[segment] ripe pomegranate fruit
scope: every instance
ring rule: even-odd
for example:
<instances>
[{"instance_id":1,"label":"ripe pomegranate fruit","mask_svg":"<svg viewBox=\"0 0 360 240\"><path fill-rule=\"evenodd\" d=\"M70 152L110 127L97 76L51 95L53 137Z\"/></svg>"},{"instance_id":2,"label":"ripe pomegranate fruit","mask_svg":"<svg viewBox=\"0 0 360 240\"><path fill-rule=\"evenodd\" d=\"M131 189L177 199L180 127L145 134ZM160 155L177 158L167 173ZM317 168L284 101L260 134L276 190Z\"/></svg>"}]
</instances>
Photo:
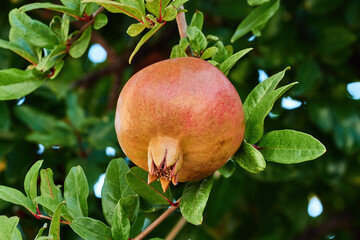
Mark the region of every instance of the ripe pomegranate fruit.
<instances>
[{"instance_id":1,"label":"ripe pomegranate fruit","mask_svg":"<svg viewBox=\"0 0 360 240\"><path fill-rule=\"evenodd\" d=\"M123 151L136 165L149 172L148 179L149 184L159 178L164 192L172 181L175 186L178 181L183 182L202 179L210 175L225 164L230 157L237 151L243 139L245 127L244 114L241 100L236 90L224 74L210 63L198 58L186 57L162 61L149 66L141 70L131 77L122 90L118 99L115 121L115 126L118 140Z\"/></svg>"}]
</instances>

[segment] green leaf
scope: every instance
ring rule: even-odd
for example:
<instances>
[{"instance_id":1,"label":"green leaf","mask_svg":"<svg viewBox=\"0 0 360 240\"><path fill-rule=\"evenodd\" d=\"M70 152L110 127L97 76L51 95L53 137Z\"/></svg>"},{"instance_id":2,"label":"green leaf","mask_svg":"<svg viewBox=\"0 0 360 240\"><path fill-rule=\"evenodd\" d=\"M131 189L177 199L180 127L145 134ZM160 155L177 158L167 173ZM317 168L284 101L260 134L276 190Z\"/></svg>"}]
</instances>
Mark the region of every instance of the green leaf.
<instances>
[{"instance_id":1,"label":"green leaf","mask_svg":"<svg viewBox=\"0 0 360 240\"><path fill-rule=\"evenodd\" d=\"M170 57L171 58L187 57L187 55L183 49L182 49L180 45L175 45L172 49L172 51Z\"/></svg>"},{"instance_id":2,"label":"green leaf","mask_svg":"<svg viewBox=\"0 0 360 240\"><path fill-rule=\"evenodd\" d=\"M263 136L259 143L260 152L263 154L266 160L275 162L279 163L288 164L298 163L315 159L319 157L325 153L326 149L324 145L319 141L310 135L300 132L292 130L280 130L270 132Z\"/></svg>"},{"instance_id":3,"label":"green leaf","mask_svg":"<svg viewBox=\"0 0 360 240\"><path fill-rule=\"evenodd\" d=\"M202 31L204 19L204 16L202 12L198 11L196 11L192 17L192 19L190 25L191 26L197 27L200 31Z\"/></svg>"},{"instance_id":4,"label":"green leaf","mask_svg":"<svg viewBox=\"0 0 360 240\"><path fill-rule=\"evenodd\" d=\"M69 50L69 54L74 58L78 58L82 56L86 51L90 42L92 29L91 27L88 27L82 34L79 39L76 40L71 46Z\"/></svg>"},{"instance_id":5,"label":"green leaf","mask_svg":"<svg viewBox=\"0 0 360 240\"><path fill-rule=\"evenodd\" d=\"M199 54L205 49L207 45L207 41L205 36L198 28L194 26L191 26L187 28L187 35L189 39L190 45L192 49L195 53Z\"/></svg>"},{"instance_id":6,"label":"green leaf","mask_svg":"<svg viewBox=\"0 0 360 240\"><path fill-rule=\"evenodd\" d=\"M24 13L19 11L18 9L13 9L9 14L9 19L11 27L30 44L42 48L46 48L50 49L54 46L60 43L57 36L55 34L48 26L41 22L37 20L32 19Z\"/></svg>"},{"instance_id":7,"label":"green leaf","mask_svg":"<svg viewBox=\"0 0 360 240\"><path fill-rule=\"evenodd\" d=\"M21 233L17 227L19 220L19 218L17 217L11 217L9 218L5 216L0 216L0 227L1 225L0 232L0 239L9 240L17 240L22 239Z\"/></svg>"},{"instance_id":8,"label":"green leaf","mask_svg":"<svg viewBox=\"0 0 360 240\"><path fill-rule=\"evenodd\" d=\"M35 240L40 240L42 236L43 232L47 227L47 223L45 223L42 228L41 227L38 233L35 238Z\"/></svg>"},{"instance_id":9,"label":"green leaf","mask_svg":"<svg viewBox=\"0 0 360 240\"><path fill-rule=\"evenodd\" d=\"M0 185L0 199L4 200L5 201L10 202L14 204L23 206L24 207L29 211L33 213L36 213L36 208L31 199L26 197L25 195L18 190L16 189Z\"/></svg>"},{"instance_id":10,"label":"green leaf","mask_svg":"<svg viewBox=\"0 0 360 240\"><path fill-rule=\"evenodd\" d=\"M246 48L248 49L244 49L236 53L228 58L223 62L220 65L220 69L225 75L229 75L228 74L230 70L237 62L237 61L250 51L253 49L251 48Z\"/></svg>"},{"instance_id":11,"label":"green leaf","mask_svg":"<svg viewBox=\"0 0 360 240\"><path fill-rule=\"evenodd\" d=\"M218 48L217 52L212 56L212 60L213 60L219 63L220 64L222 63L233 54L229 52L228 52L221 41L217 41L214 46Z\"/></svg>"},{"instance_id":12,"label":"green leaf","mask_svg":"<svg viewBox=\"0 0 360 240\"><path fill-rule=\"evenodd\" d=\"M0 100L10 100L20 98L32 92L41 86L45 80L44 75L40 75L40 73L36 70L28 70L24 71L19 69L12 68L8 69L0 70Z\"/></svg>"},{"instance_id":13,"label":"green leaf","mask_svg":"<svg viewBox=\"0 0 360 240\"><path fill-rule=\"evenodd\" d=\"M190 43L189 44L188 38L181 38L179 41L179 45L185 52L188 47Z\"/></svg>"},{"instance_id":14,"label":"green leaf","mask_svg":"<svg viewBox=\"0 0 360 240\"><path fill-rule=\"evenodd\" d=\"M135 222L139 213L139 209L140 205L139 196L137 195L129 195L124 198L122 197L120 200L120 204L123 209L125 212L126 216L129 220L130 222L131 227Z\"/></svg>"},{"instance_id":15,"label":"green leaf","mask_svg":"<svg viewBox=\"0 0 360 240\"><path fill-rule=\"evenodd\" d=\"M245 141L243 141L241 146L237 153L232 157L239 165L240 166L246 170L252 173L257 173L264 170L266 167L266 163L262 154L250 144Z\"/></svg>"},{"instance_id":16,"label":"green leaf","mask_svg":"<svg viewBox=\"0 0 360 240\"><path fill-rule=\"evenodd\" d=\"M147 1L146 5L146 9L152 14L158 18L160 19L158 20L162 19L162 16L166 7L170 1L171 0L149 0L151 1Z\"/></svg>"},{"instance_id":17,"label":"green leaf","mask_svg":"<svg viewBox=\"0 0 360 240\"><path fill-rule=\"evenodd\" d=\"M66 205L69 210L74 218L78 217L87 216L88 214L88 209L87 200L89 193L89 188L87 180L85 175L81 167L77 166L72 168L71 169L65 180L64 187L64 196L66 203Z\"/></svg>"},{"instance_id":18,"label":"green leaf","mask_svg":"<svg viewBox=\"0 0 360 240\"><path fill-rule=\"evenodd\" d=\"M25 12L37 9L47 9L63 13L67 14L73 17L80 17L80 12L68 7L60 5L49 3L31 3L33 4L28 4L23 6L19 9L21 12Z\"/></svg>"},{"instance_id":19,"label":"green leaf","mask_svg":"<svg viewBox=\"0 0 360 240\"><path fill-rule=\"evenodd\" d=\"M129 62L130 64L134 56L139 50L141 46L163 26L166 22L162 22L164 23L156 23L154 27L150 30L141 38L139 42L136 46L129 59Z\"/></svg>"},{"instance_id":20,"label":"green leaf","mask_svg":"<svg viewBox=\"0 0 360 240\"><path fill-rule=\"evenodd\" d=\"M102 28L108 23L108 19L106 15L102 13L100 14L99 14L95 17L94 24L94 29L98 30Z\"/></svg>"},{"instance_id":21,"label":"green leaf","mask_svg":"<svg viewBox=\"0 0 360 240\"><path fill-rule=\"evenodd\" d=\"M49 198L53 199L59 203L63 201L62 192L61 194L60 186L56 186L53 179L53 173L51 169L49 168L47 169L42 169L40 172L40 176L41 180L40 185L41 192L41 196L49 197Z\"/></svg>"},{"instance_id":22,"label":"green leaf","mask_svg":"<svg viewBox=\"0 0 360 240\"><path fill-rule=\"evenodd\" d=\"M142 169L138 167L134 167L130 169L130 170L126 175L126 179L129 185L135 192L148 201L153 204L160 204L158 205L164 204L168 205L169 204L168 200L172 200L171 194L169 190L164 193L161 187L160 182L156 181L152 183L149 186L147 183L147 177L148 173Z\"/></svg>"},{"instance_id":23,"label":"green leaf","mask_svg":"<svg viewBox=\"0 0 360 240\"><path fill-rule=\"evenodd\" d=\"M27 60L29 62L33 64L39 63L38 62L38 61L34 55L33 56L31 52L28 52L16 43L10 42L0 39L0 48L2 48L10 50Z\"/></svg>"},{"instance_id":24,"label":"green leaf","mask_svg":"<svg viewBox=\"0 0 360 240\"><path fill-rule=\"evenodd\" d=\"M236 41L238 39L254 29L258 29L259 26L264 26L268 21L274 14L278 9L280 4L278 0L273 0L258 7L251 12L240 24L237 28L231 39L232 43Z\"/></svg>"},{"instance_id":25,"label":"green leaf","mask_svg":"<svg viewBox=\"0 0 360 240\"><path fill-rule=\"evenodd\" d=\"M201 59L206 59L210 58L217 52L218 48L214 46L213 47L207 48L203 53L201 56Z\"/></svg>"},{"instance_id":26,"label":"green leaf","mask_svg":"<svg viewBox=\"0 0 360 240\"><path fill-rule=\"evenodd\" d=\"M82 238L88 240L111 240L112 238L112 233L110 227L109 227L101 221L86 217L79 217L74 219L70 226L73 230L76 233Z\"/></svg>"},{"instance_id":27,"label":"green leaf","mask_svg":"<svg viewBox=\"0 0 360 240\"><path fill-rule=\"evenodd\" d=\"M146 27L144 24L140 23L134 23L136 24L131 24L127 30L127 34L132 37L134 37L140 34Z\"/></svg>"},{"instance_id":28,"label":"green leaf","mask_svg":"<svg viewBox=\"0 0 360 240\"><path fill-rule=\"evenodd\" d=\"M130 222L126 215L126 214L121 204L121 201L119 201L116 206L112 220L112 225L111 229L113 238L115 240L127 240L129 239L130 231Z\"/></svg>"},{"instance_id":29,"label":"green leaf","mask_svg":"<svg viewBox=\"0 0 360 240\"><path fill-rule=\"evenodd\" d=\"M40 160L33 164L33 165L27 173L25 177L24 184L24 188L28 198L30 198L33 202L37 195L37 183L39 171L42 165L43 161L44 160Z\"/></svg>"},{"instance_id":30,"label":"green leaf","mask_svg":"<svg viewBox=\"0 0 360 240\"><path fill-rule=\"evenodd\" d=\"M270 1L271 0L247 0L247 2L250 6L254 6L263 4Z\"/></svg>"},{"instance_id":31,"label":"green leaf","mask_svg":"<svg viewBox=\"0 0 360 240\"><path fill-rule=\"evenodd\" d=\"M267 79L257 85L250 93L247 97L243 105L243 106L245 117L246 122L250 116L253 112L256 106L261 102L262 102L265 97L266 96L273 91L282 79L284 77L286 70L290 70L289 66L282 71L278 73L273 75Z\"/></svg>"},{"instance_id":32,"label":"green leaf","mask_svg":"<svg viewBox=\"0 0 360 240\"><path fill-rule=\"evenodd\" d=\"M54 65L61 61L65 57L67 53L67 49L65 45L57 45L50 53L50 54L40 60L39 64L35 67L40 71L45 72L49 70L54 67Z\"/></svg>"},{"instance_id":33,"label":"green leaf","mask_svg":"<svg viewBox=\"0 0 360 240\"><path fill-rule=\"evenodd\" d=\"M81 130L81 129L84 124L86 118L85 115L84 110L80 105L79 107L78 99L77 95L73 93L68 93L66 97L66 106L67 104L66 114L70 120L71 121L71 125L77 130Z\"/></svg>"},{"instance_id":34,"label":"green leaf","mask_svg":"<svg viewBox=\"0 0 360 240\"><path fill-rule=\"evenodd\" d=\"M185 3L189 1L190 0L174 0L172 3L177 9L181 6L185 4Z\"/></svg>"},{"instance_id":35,"label":"green leaf","mask_svg":"<svg viewBox=\"0 0 360 240\"><path fill-rule=\"evenodd\" d=\"M61 213L64 202L60 203L59 202L58 206L57 206L53 216L52 219L49 230L49 237L50 235L52 236L54 240L60 240L60 223Z\"/></svg>"},{"instance_id":36,"label":"green leaf","mask_svg":"<svg viewBox=\"0 0 360 240\"><path fill-rule=\"evenodd\" d=\"M216 67L220 67L220 64L217 62L213 60L209 60L206 62L208 62L214 66Z\"/></svg>"},{"instance_id":37,"label":"green leaf","mask_svg":"<svg viewBox=\"0 0 360 240\"><path fill-rule=\"evenodd\" d=\"M113 1L107 0L83 0L82 3L88 3L93 2L91 3L96 3L102 6L109 11L113 13L122 13L139 21L139 22L143 22L142 20L145 15L145 14L141 9L131 6Z\"/></svg>"},{"instance_id":38,"label":"green leaf","mask_svg":"<svg viewBox=\"0 0 360 240\"><path fill-rule=\"evenodd\" d=\"M109 164L107 168L105 176L104 183L101 194L102 198L102 205L103 211L105 218L109 224L111 224L115 208L117 204L121 198L125 198L130 195L137 195L129 186L125 178L125 174L130 170L127 164L124 159L120 158L117 159L113 159Z\"/></svg>"},{"instance_id":39,"label":"green leaf","mask_svg":"<svg viewBox=\"0 0 360 240\"><path fill-rule=\"evenodd\" d=\"M259 141L263 134L264 120L271 110L276 100L294 85L298 83L295 82L282 87L266 95L260 103L256 105L249 117L247 119L244 139L250 144L254 144Z\"/></svg>"},{"instance_id":40,"label":"green leaf","mask_svg":"<svg viewBox=\"0 0 360 240\"><path fill-rule=\"evenodd\" d=\"M200 181L194 182L189 182L186 186L181 198L180 203L180 210L184 218L189 222L195 225L200 225L203 220L203 212L206 206L211 190L213 183L213 177L211 176L207 178Z\"/></svg>"},{"instance_id":41,"label":"green leaf","mask_svg":"<svg viewBox=\"0 0 360 240\"><path fill-rule=\"evenodd\" d=\"M177 10L173 4L168 5L165 9L164 8L162 19L164 21L171 21L175 19L177 15Z\"/></svg>"},{"instance_id":42,"label":"green leaf","mask_svg":"<svg viewBox=\"0 0 360 240\"><path fill-rule=\"evenodd\" d=\"M81 0L61 0L61 3L66 6L72 9L80 9L81 4Z\"/></svg>"},{"instance_id":43,"label":"green leaf","mask_svg":"<svg viewBox=\"0 0 360 240\"><path fill-rule=\"evenodd\" d=\"M60 202L48 196L39 196L35 198L34 201L35 202L42 206L47 213L51 216L54 215L55 212ZM71 222L73 218L72 218L70 213L67 207L63 205L62 209L61 216L68 221Z\"/></svg>"},{"instance_id":44,"label":"green leaf","mask_svg":"<svg viewBox=\"0 0 360 240\"><path fill-rule=\"evenodd\" d=\"M227 178L231 177L234 172L236 169L235 162L231 159L229 159L225 165L219 169L218 170L221 175L225 178Z\"/></svg>"}]
</instances>

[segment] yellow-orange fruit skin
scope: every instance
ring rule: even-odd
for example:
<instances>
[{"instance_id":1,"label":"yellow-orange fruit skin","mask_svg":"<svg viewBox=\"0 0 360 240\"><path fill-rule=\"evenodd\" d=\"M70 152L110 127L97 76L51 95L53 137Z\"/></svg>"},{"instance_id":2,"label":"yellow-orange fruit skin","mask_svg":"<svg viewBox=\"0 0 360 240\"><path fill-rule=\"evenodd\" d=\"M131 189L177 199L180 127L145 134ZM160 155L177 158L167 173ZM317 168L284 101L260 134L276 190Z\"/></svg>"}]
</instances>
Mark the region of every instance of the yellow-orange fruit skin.
<instances>
[{"instance_id":1,"label":"yellow-orange fruit skin","mask_svg":"<svg viewBox=\"0 0 360 240\"><path fill-rule=\"evenodd\" d=\"M206 61L196 58L187 57L171 59L159 62L149 66L136 73L125 85L119 96L116 112L115 125L118 140L122 149L129 159L144 170L148 171L148 147L151 140L160 137L169 137L178 140L183 154L183 163L178 175L178 181L183 182L205 178L224 165L240 146L243 139L245 127L244 115L241 100L235 88L221 71Z\"/></svg>"}]
</instances>

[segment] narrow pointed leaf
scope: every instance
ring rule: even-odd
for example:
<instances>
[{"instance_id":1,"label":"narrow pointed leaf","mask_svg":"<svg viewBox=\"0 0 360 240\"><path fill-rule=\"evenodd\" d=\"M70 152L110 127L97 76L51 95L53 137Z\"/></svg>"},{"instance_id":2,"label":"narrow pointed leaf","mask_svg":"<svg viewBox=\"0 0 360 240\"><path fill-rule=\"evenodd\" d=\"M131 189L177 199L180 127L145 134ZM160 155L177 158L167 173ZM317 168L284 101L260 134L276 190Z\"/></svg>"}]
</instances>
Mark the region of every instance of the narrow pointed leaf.
<instances>
[{"instance_id":1,"label":"narrow pointed leaf","mask_svg":"<svg viewBox=\"0 0 360 240\"><path fill-rule=\"evenodd\" d=\"M39 171L42 165L43 161L44 160L39 160L33 165L27 173L25 177L24 184L24 188L28 198L29 198L33 201L37 196L37 183Z\"/></svg>"},{"instance_id":2,"label":"narrow pointed leaf","mask_svg":"<svg viewBox=\"0 0 360 240\"><path fill-rule=\"evenodd\" d=\"M132 37L134 37L140 34L146 27L144 24L140 23L134 23L136 24L131 24L127 30L127 34Z\"/></svg>"},{"instance_id":3,"label":"narrow pointed leaf","mask_svg":"<svg viewBox=\"0 0 360 240\"><path fill-rule=\"evenodd\" d=\"M226 75L227 75L232 67L246 54L250 51L252 50L252 48L248 48L243 50L242 50L234 54L228 58L223 62L222 62L220 66L220 70Z\"/></svg>"},{"instance_id":4,"label":"narrow pointed leaf","mask_svg":"<svg viewBox=\"0 0 360 240\"><path fill-rule=\"evenodd\" d=\"M37 9L47 9L55 11L64 13L74 17L80 17L80 12L65 6L49 3L31 3L33 4L28 4L23 6L19 9L20 11L25 12Z\"/></svg>"},{"instance_id":5,"label":"narrow pointed leaf","mask_svg":"<svg viewBox=\"0 0 360 240\"><path fill-rule=\"evenodd\" d=\"M210 193L213 184L213 180L212 176L211 176L201 181L195 182L189 182L186 186L181 198L180 203L180 210L184 218L189 222L195 225L200 225L203 220L203 212L206 206Z\"/></svg>"},{"instance_id":6,"label":"narrow pointed leaf","mask_svg":"<svg viewBox=\"0 0 360 240\"><path fill-rule=\"evenodd\" d=\"M50 198L55 200L59 203L63 201L62 192L61 194L60 186L56 186L54 183L53 177L53 173L51 169L49 168L47 169L43 169L40 171L41 183L40 181L41 196L50 197Z\"/></svg>"},{"instance_id":7,"label":"narrow pointed leaf","mask_svg":"<svg viewBox=\"0 0 360 240\"><path fill-rule=\"evenodd\" d=\"M201 59L206 59L210 58L217 52L218 48L214 46L213 47L207 48L203 53L201 56Z\"/></svg>"},{"instance_id":8,"label":"narrow pointed leaf","mask_svg":"<svg viewBox=\"0 0 360 240\"><path fill-rule=\"evenodd\" d=\"M89 189L88 182L84 173L81 167L77 166L72 168L71 169L65 180L64 187L64 196L66 203L66 205L70 211L74 218L88 215L88 207L87 200L89 193Z\"/></svg>"},{"instance_id":9,"label":"narrow pointed leaf","mask_svg":"<svg viewBox=\"0 0 360 240\"><path fill-rule=\"evenodd\" d=\"M228 178L232 176L232 175L236 169L235 162L231 159L229 159L225 165L219 169L218 170L220 173L224 178Z\"/></svg>"},{"instance_id":10,"label":"narrow pointed leaf","mask_svg":"<svg viewBox=\"0 0 360 240\"><path fill-rule=\"evenodd\" d=\"M137 195L129 186L125 178L125 174L130 170L127 164L124 159L120 158L119 159L115 159L110 162L107 168L105 176L104 183L101 194L102 198L102 205L103 211L105 218L110 225L111 223L115 208L118 202L121 198L125 198L131 195Z\"/></svg>"},{"instance_id":11,"label":"narrow pointed leaf","mask_svg":"<svg viewBox=\"0 0 360 240\"><path fill-rule=\"evenodd\" d=\"M171 58L187 57L187 55L184 50L179 46L181 45L175 45L172 49L172 51L170 57Z\"/></svg>"},{"instance_id":12,"label":"narrow pointed leaf","mask_svg":"<svg viewBox=\"0 0 360 240\"><path fill-rule=\"evenodd\" d=\"M49 230L49 236L52 235L53 239L54 240L60 240L60 223L61 213L64 202L60 203L59 202L58 206L57 206L53 216L52 219Z\"/></svg>"},{"instance_id":13,"label":"narrow pointed leaf","mask_svg":"<svg viewBox=\"0 0 360 240\"><path fill-rule=\"evenodd\" d=\"M11 217L9 218L5 216L0 216L0 239L8 240L9 239L17 240L22 239L21 234L17 228L18 222L19 222L19 218L17 217Z\"/></svg>"},{"instance_id":14,"label":"narrow pointed leaf","mask_svg":"<svg viewBox=\"0 0 360 240\"><path fill-rule=\"evenodd\" d=\"M39 240L41 238L44 231L47 227L47 223L45 223L42 228L41 227L38 233L35 238L35 240Z\"/></svg>"},{"instance_id":15,"label":"narrow pointed leaf","mask_svg":"<svg viewBox=\"0 0 360 240\"><path fill-rule=\"evenodd\" d=\"M292 130L281 130L270 132L263 136L259 143L260 152L263 154L266 160L280 163L289 164L298 163L315 159L319 157L325 153L326 149L324 145L319 141L310 135L308 134Z\"/></svg>"},{"instance_id":16,"label":"narrow pointed leaf","mask_svg":"<svg viewBox=\"0 0 360 240\"><path fill-rule=\"evenodd\" d=\"M16 189L0 185L0 199L1 199L8 202L25 207L27 210L33 213L36 213L36 208L31 199L26 197L23 193Z\"/></svg>"},{"instance_id":17,"label":"narrow pointed leaf","mask_svg":"<svg viewBox=\"0 0 360 240\"><path fill-rule=\"evenodd\" d=\"M111 229L113 238L115 240L127 240L129 239L130 231L130 222L126 215L126 214L124 210L121 205L121 201L120 200L116 206L112 220L112 225Z\"/></svg>"},{"instance_id":18,"label":"narrow pointed leaf","mask_svg":"<svg viewBox=\"0 0 360 240\"><path fill-rule=\"evenodd\" d=\"M2 48L7 49L12 51L18 55L22 57L31 63L35 64L39 62L38 61L35 56L23 49L22 47L15 43L6 41L1 39L0 40L0 48Z\"/></svg>"},{"instance_id":19,"label":"narrow pointed leaf","mask_svg":"<svg viewBox=\"0 0 360 240\"><path fill-rule=\"evenodd\" d=\"M45 76L40 74L37 70L28 70L24 71L19 69L12 68L8 69L0 70L0 100L10 100L20 98L32 92L41 86L45 80Z\"/></svg>"},{"instance_id":20,"label":"narrow pointed leaf","mask_svg":"<svg viewBox=\"0 0 360 240\"><path fill-rule=\"evenodd\" d=\"M91 38L92 28L90 27L88 27L82 34L79 39L74 42L71 46L69 50L69 54L74 58L78 58L82 56L86 51L90 42Z\"/></svg>"},{"instance_id":21,"label":"narrow pointed leaf","mask_svg":"<svg viewBox=\"0 0 360 240\"><path fill-rule=\"evenodd\" d=\"M262 101L265 96L273 91L282 79L284 76L286 71L290 69L289 66L282 71L278 73L273 75L257 85L250 93L247 97L243 105L244 112L245 116L246 121L252 113L256 106Z\"/></svg>"},{"instance_id":22,"label":"narrow pointed leaf","mask_svg":"<svg viewBox=\"0 0 360 240\"><path fill-rule=\"evenodd\" d=\"M266 167L266 163L264 158L262 154L250 144L249 144L245 141L244 140L240 148L236 154L232 157L239 165L240 166L246 170L252 173L257 173L264 170Z\"/></svg>"},{"instance_id":23,"label":"narrow pointed leaf","mask_svg":"<svg viewBox=\"0 0 360 240\"><path fill-rule=\"evenodd\" d=\"M70 226L74 231L76 233L82 238L88 240L111 240L112 238L112 233L110 227L109 227L101 221L86 217L80 217L74 219Z\"/></svg>"},{"instance_id":24,"label":"narrow pointed leaf","mask_svg":"<svg viewBox=\"0 0 360 240\"><path fill-rule=\"evenodd\" d=\"M191 27L188 27L186 32L189 39L190 45L193 51L199 54L205 49L207 45L207 41L205 36L198 28L194 26L189 26Z\"/></svg>"},{"instance_id":25,"label":"narrow pointed leaf","mask_svg":"<svg viewBox=\"0 0 360 240\"><path fill-rule=\"evenodd\" d=\"M259 141L263 134L264 129L264 120L271 110L276 100L294 85L298 83L295 82L282 87L266 95L260 103L256 105L246 122L246 126L244 139L250 144L254 144Z\"/></svg>"},{"instance_id":26,"label":"narrow pointed leaf","mask_svg":"<svg viewBox=\"0 0 360 240\"><path fill-rule=\"evenodd\" d=\"M37 20L32 19L24 13L19 11L18 9L13 9L9 14L9 19L11 27L29 43L34 46L42 48L47 48L51 49L54 46L60 43L58 38L52 30L48 26L41 22Z\"/></svg>"},{"instance_id":27,"label":"narrow pointed leaf","mask_svg":"<svg viewBox=\"0 0 360 240\"><path fill-rule=\"evenodd\" d=\"M129 62L130 64L134 56L139 50L142 45L158 31L166 22L162 22L164 23L156 23L156 25L143 36L138 43L132 53L129 59Z\"/></svg>"},{"instance_id":28,"label":"narrow pointed leaf","mask_svg":"<svg viewBox=\"0 0 360 240\"><path fill-rule=\"evenodd\" d=\"M204 16L202 12L198 11L196 11L192 17L192 19L190 25L190 26L194 26L198 28L201 32L202 31L204 20Z\"/></svg>"},{"instance_id":29,"label":"narrow pointed leaf","mask_svg":"<svg viewBox=\"0 0 360 240\"><path fill-rule=\"evenodd\" d=\"M264 26L268 21L274 14L278 9L279 7L279 2L278 0L274 0L272 1L264 4L258 7L251 12L240 24L237 28L231 39L231 43L235 41L249 32L254 29L256 29L260 26Z\"/></svg>"},{"instance_id":30,"label":"narrow pointed leaf","mask_svg":"<svg viewBox=\"0 0 360 240\"><path fill-rule=\"evenodd\" d=\"M126 179L131 188L142 197L148 201L153 204L169 204L168 200L172 201L170 190L168 190L164 193L161 187L160 182L156 181L148 185L147 182L148 173L140 168L138 167L134 167L130 169L130 170L126 175Z\"/></svg>"}]
</instances>

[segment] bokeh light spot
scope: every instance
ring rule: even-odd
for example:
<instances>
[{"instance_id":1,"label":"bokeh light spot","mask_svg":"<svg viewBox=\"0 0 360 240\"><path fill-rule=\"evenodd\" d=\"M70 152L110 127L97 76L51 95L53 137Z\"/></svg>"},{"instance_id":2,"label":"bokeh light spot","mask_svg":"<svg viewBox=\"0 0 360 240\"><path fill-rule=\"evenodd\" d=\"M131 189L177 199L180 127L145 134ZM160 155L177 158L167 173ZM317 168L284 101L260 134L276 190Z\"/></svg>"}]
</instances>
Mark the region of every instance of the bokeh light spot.
<instances>
[{"instance_id":1,"label":"bokeh light spot","mask_svg":"<svg viewBox=\"0 0 360 240\"><path fill-rule=\"evenodd\" d=\"M282 98L281 106L285 109L290 110L295 109L301 106L302 104L302 102L291 98L291 97L287 96L289 97L286 97Z\"/></svg>"},{"instance_id":2,"label":"bokeh light spot","mask_svg":"<svg viewBox=\"0 0 360 240\"><path fill-rule=\"evenodd\" d=\"M90 48L88 53L88 57L91 62L96 63L101 63L105 61L107 57L107 53L105 49L99 44L93 44Z\"/></svg>"},{"instance_id":3,"label":"bokeh light spot","mask_svg":"<svg viewBox=\"0 0 360 240\"><path fill-rule=\"evenodd\" d=\"M268 78L268 76L264 70L259 69L258 71L259 77L259 79L258 77L259 82L262 82Z\"/></svg>"},{"instance_id":4,"label":"bokeh light spot","mask_svg":"<svg viewBox=\"0 0 360 240\"><path fill-rule=\"evenodd\" d=\"M107 146L109 147L106 147L105 151L106 155L110 157L114 157L116 153L116 151L113 147Z\"/></svg>"},{"instance_id":5,"label":"bokeh light spot","mask_svg":"<svg viewBox=\"0 0 360 240\"><path fill-rule=\"evenodd\" d=\"M358 100L360 99L360 82L353 82L348 84L347 85L347 90L349 94L350 94L353 99Z\"/></svg>"},{"instance_id":6,"label":"bokeh light spot","mask_svg":"<svg viewBox=\"0 0 360 240\"><path fill-rule=\"evenodd\" d=\"M323 208L322 204L320 200L317 196L312 196L309 201L308 208L308 212L309 216L313 217L313 218L317 217L323 212Z\"/></svg>"},{"instance_id":7,"label":"bokeh light spot","mask_svg":"<svg viewBox=\"0 0 360 240\"><path fill-rule=\"evenodd\" d=\"M104 173L100 175L97 182L95 183L93 188L95 196L98 198L101 198L101 193L104 182L105 177L105 173Z\"/></svg>"}]
</instances>

